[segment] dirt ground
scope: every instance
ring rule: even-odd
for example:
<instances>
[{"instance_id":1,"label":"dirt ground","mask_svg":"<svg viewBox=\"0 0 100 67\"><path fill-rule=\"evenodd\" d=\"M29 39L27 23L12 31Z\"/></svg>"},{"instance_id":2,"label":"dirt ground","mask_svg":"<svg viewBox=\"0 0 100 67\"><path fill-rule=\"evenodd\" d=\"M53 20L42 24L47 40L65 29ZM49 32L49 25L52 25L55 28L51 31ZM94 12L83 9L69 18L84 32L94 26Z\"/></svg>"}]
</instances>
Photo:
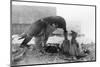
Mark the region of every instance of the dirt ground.
<instances>
[{"instance_id":1,"label":"dirt ground","mask_svg":"<svg viewBox=\"0 0 100 67\"><path fill-rule=\"evenodd\" d=\"M89 54L85 57L78 59L73 59L69 57L67 57L64 55L60 53L47 53L43 54L40 52L39 51L34 45L34 48L26 49L28 48L20 49L18 47L19 44L13 45L12 48L13 46L12 55L12 65L23 65L36 64L40 64L55 63L61 63L66 62L66 63L70 62L83 61L91 61L95 60L95 44L94 43L90 43L88 44L84 44L81 46L85 49L88 49L90 52L90 54ZM15 53L13 52L14 50L15 49L19 50L19 54L17 51L17 55L15 51Z\"/></svg>"}]
</instances>

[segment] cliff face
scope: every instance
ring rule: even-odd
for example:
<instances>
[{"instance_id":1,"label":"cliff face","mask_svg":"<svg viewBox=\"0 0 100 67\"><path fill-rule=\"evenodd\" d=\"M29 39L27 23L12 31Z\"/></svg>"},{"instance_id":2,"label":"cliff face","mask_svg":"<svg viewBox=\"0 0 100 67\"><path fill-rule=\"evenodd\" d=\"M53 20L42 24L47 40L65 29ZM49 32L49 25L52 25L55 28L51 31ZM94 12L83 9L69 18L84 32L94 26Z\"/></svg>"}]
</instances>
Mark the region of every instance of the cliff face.
<instances>
[{"instance_id":1,"label":"cliff face","mask_svg":"<svg viewBox=\"0 0 100 67\"><path fill-rule=\"evenodd\" d=\"M33 6L19 5L12 5L12 23L22 23L29 24L43 17L51 16L55 16L56 14L56 7L40 6Z\"/></svg>"}]
</instances>

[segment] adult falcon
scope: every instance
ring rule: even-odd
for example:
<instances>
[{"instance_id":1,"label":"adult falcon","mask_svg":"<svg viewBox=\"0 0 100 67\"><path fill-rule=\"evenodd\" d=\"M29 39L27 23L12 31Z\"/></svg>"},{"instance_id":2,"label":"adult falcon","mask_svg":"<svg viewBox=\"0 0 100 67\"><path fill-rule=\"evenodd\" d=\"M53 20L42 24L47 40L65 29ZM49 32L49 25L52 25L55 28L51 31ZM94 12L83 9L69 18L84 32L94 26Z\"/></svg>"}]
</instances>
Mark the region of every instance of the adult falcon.
<instances>
[{"instance_id":1,"label":"adult falcon","mask_svg":"<svg viewBox=\"0 0 100 67\"><path fill-rule=\"evenodd\" d=\"M65 40L68 40L67 36L68 34L66 28L66 23L63 17L59 16L50 16L48 17L42 18L32 23L28 30L25 32L23 33L25 34L22 34L20 39L23 39L24 37L24 39L20 46L20 47L24 48L22 47L30 47L26 44L33 38L31 37L38 37L36 38L40 37L44 37L42 39L42 42L39 44L43 44L43 46L46 46L46 41L47 43L48 38L52 32L56 30L58 28L60 28L64 30L63 34L64 32L64 36Z\"/></svg>"}]
</instances>

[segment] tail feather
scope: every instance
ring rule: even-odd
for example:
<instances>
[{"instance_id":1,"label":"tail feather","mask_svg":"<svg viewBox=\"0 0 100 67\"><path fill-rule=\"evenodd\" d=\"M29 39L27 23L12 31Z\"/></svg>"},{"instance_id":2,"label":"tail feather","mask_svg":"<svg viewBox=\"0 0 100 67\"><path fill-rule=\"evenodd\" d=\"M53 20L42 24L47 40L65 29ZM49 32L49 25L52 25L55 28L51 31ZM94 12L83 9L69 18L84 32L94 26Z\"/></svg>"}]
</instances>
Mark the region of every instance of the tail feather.
<instances>
[{"instance_id":1,"label":"tail feather","mask_svg":"<svg viewBox=\"0 0 100 67\"><path fill-rule=\"evenodd\" d=\"M19 40L27 37L27 34L23 33L22 35L21 33Z\"/></svg>"}]
</instances>

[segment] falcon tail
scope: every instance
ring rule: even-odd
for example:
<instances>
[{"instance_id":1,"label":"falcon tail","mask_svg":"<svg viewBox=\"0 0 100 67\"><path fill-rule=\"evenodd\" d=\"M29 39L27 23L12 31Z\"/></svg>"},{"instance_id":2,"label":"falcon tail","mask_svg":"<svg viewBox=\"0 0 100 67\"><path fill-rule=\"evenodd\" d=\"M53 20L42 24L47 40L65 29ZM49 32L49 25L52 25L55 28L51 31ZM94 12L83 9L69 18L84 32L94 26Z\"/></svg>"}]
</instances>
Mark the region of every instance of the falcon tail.
<instances>
[{"instance_id":1,"label":"falcon tail","mask_svg":"<svg viewBox=\"0 0 100 67\"><path fill-rule=\"evenodd\" d=\"M28 34L25 33L21 34L19 40L27 37L27 35Z\"/></svg>"}]
</instances>

